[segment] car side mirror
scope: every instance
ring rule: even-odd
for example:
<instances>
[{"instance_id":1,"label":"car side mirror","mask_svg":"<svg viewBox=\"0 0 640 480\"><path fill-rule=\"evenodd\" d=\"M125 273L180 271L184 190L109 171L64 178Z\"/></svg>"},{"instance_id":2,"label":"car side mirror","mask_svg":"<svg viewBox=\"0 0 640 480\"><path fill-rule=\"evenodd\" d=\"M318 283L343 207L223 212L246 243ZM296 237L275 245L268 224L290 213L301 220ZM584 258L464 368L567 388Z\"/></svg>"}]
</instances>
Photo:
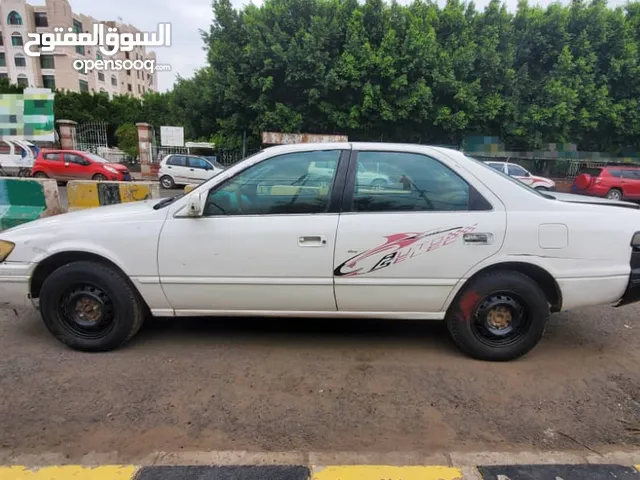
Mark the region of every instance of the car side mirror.
<instances>
[{"instance_id":1,"label":"car side mirror","mask_svg":"<svg viewBox=\"0 0 640 480\"><path fill-rule=\"evenodd\" d=\"M200 197L198 193L190 195L188 199L186 210L186 215L190 217L199 217L202 213L202 203Z\"/></svg>"}]
</instances>

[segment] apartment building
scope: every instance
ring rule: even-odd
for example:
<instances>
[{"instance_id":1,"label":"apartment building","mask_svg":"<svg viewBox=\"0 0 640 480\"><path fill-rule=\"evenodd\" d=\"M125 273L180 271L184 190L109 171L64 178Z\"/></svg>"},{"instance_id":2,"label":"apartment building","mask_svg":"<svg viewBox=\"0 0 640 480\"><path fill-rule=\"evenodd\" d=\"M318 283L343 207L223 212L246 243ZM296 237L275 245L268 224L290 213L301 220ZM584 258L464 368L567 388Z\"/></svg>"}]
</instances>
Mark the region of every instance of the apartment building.
<instances>
[{"instance_id":1,"label":"apartment building","mask_svg":"<svg viewBox=\"0 0 640 480\"><path fill-rule=\"evenodd\" d=\"M61 47L57 45L53 52L36 57L27 56L24 52L24 45L28 40L27 34L35 32L41 33L52 32L54 27L72 28L76 32L92 33L93 23L105 23L105 28L114 27L123 33L143 33L131 25L110 21L101 21L89 16L73 12L68 0L45 0L45 5L32 5L23 0L0 0L0 78L7 78L13 83L26 86L68 90L73 91L106 92L111 96L118 94L127 94L138 97L149 91L157 91L157 73L136 70L79 72L73 66L74 60L99 60L103 59L97 47L69 46ZM147 50L141 46L136 46L132 52L119 52L108 59L156 60L155 53Z\"/></svg>"}]
</instances>

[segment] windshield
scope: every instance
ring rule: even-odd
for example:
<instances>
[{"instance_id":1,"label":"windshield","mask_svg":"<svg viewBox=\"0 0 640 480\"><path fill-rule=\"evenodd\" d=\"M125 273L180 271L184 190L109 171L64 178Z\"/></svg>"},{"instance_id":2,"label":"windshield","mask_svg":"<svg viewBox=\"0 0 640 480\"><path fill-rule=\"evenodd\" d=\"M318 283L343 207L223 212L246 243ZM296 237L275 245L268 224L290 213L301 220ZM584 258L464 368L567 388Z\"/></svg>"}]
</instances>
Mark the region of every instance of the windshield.
<instances>
[{"instance_id":1,"label":"windshield","mask_svg":"<svg viewBox=\"0 0 640 480\"><path fill-rule=\"evenodd\" d=\"M109 161L99 156L92 153L85 153L85 156L91 160L95 162L104 163L110 163Z\"/></svg>"},{"instance_id":2,"label":"windshield","mask_svg":"<svg viewBox=\"0 0 640 480\"><path fill-rule=\"evenodd\" d=\"M556 199L553 196L543 193L508 175L499 170L492 167L486 163L469 156L466 156L467 159L471 160L477 164L481 165L488 170L504 178L526 190L538 196L549 199Z\"/></svg>"}]
</instances>

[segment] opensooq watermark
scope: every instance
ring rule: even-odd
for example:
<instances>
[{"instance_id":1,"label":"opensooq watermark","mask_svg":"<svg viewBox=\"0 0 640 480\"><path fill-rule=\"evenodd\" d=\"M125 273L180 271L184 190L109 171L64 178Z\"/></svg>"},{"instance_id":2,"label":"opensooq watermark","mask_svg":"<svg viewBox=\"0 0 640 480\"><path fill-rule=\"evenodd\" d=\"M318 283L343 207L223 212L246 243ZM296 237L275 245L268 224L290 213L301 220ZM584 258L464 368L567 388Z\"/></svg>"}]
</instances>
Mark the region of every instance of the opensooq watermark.
<instances>
[{"instance_id":1,"label":"opensooq watermark","mask_svg":"<svg viewBox=\"0 0 640 480\"><path fill-rule=\"evenodd\" d=\"M52 33L28 33L29 40L24 45L25 54L32 57L39 57L44 52L53 52L57 46L65 47L69 46L96 47L104 56L111 57L120 52L131 52L135 46L156 47L171 46L171 23L159 23L157 32L120 33L117 28L111 27L105 28L104 23L94 24L92 33L75 32L72 28L55 27ZM77 70L86 73L91 70L127 70L166 71L171 69L169 65L156 64L155 60L149 59L99 59L95 60L85 59L75 59L72 66ZM40 49L34 49L37 45Z\"/></svg>"}]
</instances>

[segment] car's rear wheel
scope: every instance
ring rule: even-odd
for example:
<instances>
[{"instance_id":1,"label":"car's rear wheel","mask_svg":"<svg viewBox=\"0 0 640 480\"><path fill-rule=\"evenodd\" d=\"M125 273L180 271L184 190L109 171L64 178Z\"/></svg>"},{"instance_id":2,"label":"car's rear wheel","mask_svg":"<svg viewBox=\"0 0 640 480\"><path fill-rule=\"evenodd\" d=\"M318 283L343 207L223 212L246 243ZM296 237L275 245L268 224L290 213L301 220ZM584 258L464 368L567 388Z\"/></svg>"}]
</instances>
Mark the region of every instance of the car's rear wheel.
<instances>
[{"instance_id":1,"label":"car's rear wheel","mask_svg":"<svg viewBox=\"0 0 640 480\"><path fill-rule=\"evenodd\" d=\"M168 175L164 175L166 176L161 177L160 182L161 186L165 189L171 189L175 188L175 183L172 177Z\"/></svg>"},{"instance_id":2,"label":"car's rear wheel","mask_svg":"<svg viewBox=\"0 0 640 480\"><path fill-rule=\"evenodd\" d=\"M107 179L107 177L105 175L101 174L96 174L91 178L95 181L106 181Z\"/></svg>"},{"instance_id":3,"label":"car's rear wheel","mask_svg":"<svg viewBox=\"0 0 640 480\"><path fill-rule=\"evenodd\" d=\"M110 266L88 261L79 261L67 264L57 269L46 278L40 291L39 302L40 311L44 322L49 331L60 341L73 349L92 352L113 350L127 342L140 328L145 317L145 305L126 277Z\"/></svg>"},{"instance_id":4,"label":"car's rear wheel","mask_svg":"<svg viewBox=\"0 0 640 480\"><path fill-rule=\"evenodd\" d=\"M539 187L535 187L535 190L543 192L549 191L549 188L542 186L537 186Z\"/></svg>"},{"instance_id":5,"label":"car's rear wheel","mask_svg":"<svg viewBox=\"0 0 640 480\"><path fill-rule=\"evenodd\" d=\"M621 190L615 188L608 191L607 195L607 199L612 200L621 200L623 196Z\"/></svg>"},{"instance_id":6,"label":"car's rear wheel","mask_svg":"<svg viewBox=\"0 0 640 480\"><path fill-rule=\"evenodd\" d=\"M476 277L457 295L447 315L446 323L453 340L461 350L472 357L483 360L500 361L512 360L529 352L541 340L549 315L549 305L545 294L536 282L522 273L511 271L496 271Z\"/></svg>"},{"instance_id":7,"label":"car's rear wheel","mask_svg":"<svg viewBox=\"0 0 640 480\"><path fill-rule=\"evenodd\" d=\"M33 174L34 179L35 178L50 178L45 174L47 173L41 172L37 172Z\"/></svg>"}]
</instances>

